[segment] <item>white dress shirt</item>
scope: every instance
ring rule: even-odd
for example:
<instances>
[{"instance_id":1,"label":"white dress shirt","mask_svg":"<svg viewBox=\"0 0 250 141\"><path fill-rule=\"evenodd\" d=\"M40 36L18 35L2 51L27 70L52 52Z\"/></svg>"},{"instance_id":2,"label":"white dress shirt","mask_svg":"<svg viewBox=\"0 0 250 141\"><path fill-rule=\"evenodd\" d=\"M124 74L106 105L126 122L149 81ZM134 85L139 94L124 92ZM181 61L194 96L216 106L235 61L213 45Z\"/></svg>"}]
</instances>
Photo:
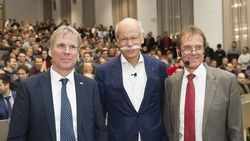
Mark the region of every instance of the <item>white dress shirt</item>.
<instances>
[{"instance_id":1,"label":"white dress shirt","mask_svg":"<svg viewBox=\"0 0 250 141\"><path fill-rule=\"evenodd\" d=\"M206 77L207 74L205 66L202 64L192 73L196 75L195 76L193 80L195 88L195 131L196 141L202 141L202 129L203 115L205 96ZM180 135L179 141L184 141L184 112L185 106L186 90L188 79L187 80L187 75L190 74L185 68L184 73L181 89L180 110L180 127L179 131Z\"/></svg>"},{"instance_id":2,"label":"white dress shirt","mask_svg":"<svg viewBox=\"0 0 250 141\"><path fill-rule=\"evenodd\" d=\"M125 89L132 104L137 112L139 111L142 100L143 100L145 88L147 80L147 77L145 68L144 59L142 55L140 53L140 57L138 61L138 62L135 67L128 62L123 55L121 55L122 69L122 71L123 85ZM140 133L138 136L138 141L140 141Z\"/></svg>"},{"instance_id":3,"label":"white dress shirt","mask_svg":"<svg viewBox=\"0 0 250 141\"><path fill-rule=\"evenodd\" d=\"M55 122L56 131L56 135L57 141L60 141L60 131L61 105L61 90L62 84L60 80L60 79L64 78L68 78L69 82L68 80L66 87L67 87L67 95L69 99L71 107L72 112L73 126L74 133L77 141L77 115L76 96L75 85L74 74L74 70L66 77L62 77L61 75L54 71L52 67L51 66L50 73L51 77L52 93L54 110Z\"/></svg>"}]
</instances>

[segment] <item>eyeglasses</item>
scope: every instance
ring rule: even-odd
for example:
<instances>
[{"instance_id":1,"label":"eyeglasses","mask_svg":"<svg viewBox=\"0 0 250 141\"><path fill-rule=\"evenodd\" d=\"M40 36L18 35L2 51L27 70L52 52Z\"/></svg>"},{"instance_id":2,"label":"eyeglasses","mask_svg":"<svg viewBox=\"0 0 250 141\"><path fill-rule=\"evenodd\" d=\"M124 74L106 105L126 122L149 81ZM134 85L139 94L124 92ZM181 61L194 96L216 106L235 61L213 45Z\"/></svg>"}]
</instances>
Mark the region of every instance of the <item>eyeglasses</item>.
<instances>
[{"instance_id":1,"label":"eyeglasses","mask_svg":"<svg viewBox=\"0 0 250 141\"><path fill-rule=\"evenodd\" d=\"M135 36L126 37L122 37L118 39L120 43L120 44L125 45L129 43L129 41L135 44L135 43L139 43L141 36L142 35L133 35Z\"/></svg>"},{"instance_id":2,"label":"eyeglasses","mask_svg":"<svg viewBox=\"0 0 250 141\"><path fill-rule=\"evenodd\" d=\"M198 53L202 52L204 50L203 45L193 45L195 46L190 45L186 45L184 46L180 49L186 53L193 53L191 52L196 51Z\"/></svg>"}]
</instances>

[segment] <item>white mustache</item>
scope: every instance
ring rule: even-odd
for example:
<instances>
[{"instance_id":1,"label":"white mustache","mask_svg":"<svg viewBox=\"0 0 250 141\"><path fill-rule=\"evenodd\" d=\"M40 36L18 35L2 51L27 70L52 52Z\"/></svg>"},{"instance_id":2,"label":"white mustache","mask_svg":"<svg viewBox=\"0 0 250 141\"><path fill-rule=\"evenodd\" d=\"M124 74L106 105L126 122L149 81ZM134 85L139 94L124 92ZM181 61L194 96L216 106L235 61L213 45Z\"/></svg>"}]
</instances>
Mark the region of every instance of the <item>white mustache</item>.
<instances>
[{"instance_id":1,"label":"white mustache","mask_svg":"<svg viewBox=\"0 0 250 141\"><path fill-rule=\"evenodd\" d=\"M137 45L133 45L132 47L124 46L119 49L122 51L126 51L138 49L141 49L141 47Z\"/></svg>"}]
</instances>

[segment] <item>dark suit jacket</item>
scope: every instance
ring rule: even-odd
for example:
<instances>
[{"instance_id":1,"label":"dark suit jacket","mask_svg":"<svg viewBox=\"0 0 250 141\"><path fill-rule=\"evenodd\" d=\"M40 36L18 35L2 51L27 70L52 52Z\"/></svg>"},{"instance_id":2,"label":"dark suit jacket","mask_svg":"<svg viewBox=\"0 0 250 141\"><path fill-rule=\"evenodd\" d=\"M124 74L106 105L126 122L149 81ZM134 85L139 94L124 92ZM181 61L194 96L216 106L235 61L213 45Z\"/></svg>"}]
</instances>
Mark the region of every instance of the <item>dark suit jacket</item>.
<instances>
[{"instance_id":1,"label":"dark suit jacket","mask_svg":"<svg viewBox=\"0 0 250 141\"><path fill-rule=\"evenodd\" d=\"M221 70L217 68L213 68L206 66L207 72L205 96L204 106L204 110L202 128L202 135L203 141L242 141L243 137L242 114L240 95L236 77L231 73ZM171 141L179 141L179 131L180 123L179 125L180 100L181 88L184 71L180 71L182 72L177 72L173 75L167 78L165 82L165 86L164 105L164 125Z\"/></svg>"},{"instance_id":2,"label":"dark suit jacket","mask_svg":"<svg viewBox=\"0 0 250 141\"><path fill-rule=\"evenodd\" d=\"M49 71L28 78L21 82L17 91L17 95L13 109L12 114L10 125L10 129L8 137L8 141L56 141L56 137L55 122L52 95L51 80L50 73ZM97 85L95 81L87 78L77 73L74 73L76 91L77 107L77 125L78 141L106 141L106 132L98 90Z\"/></svg>"},{"instance_id":3,"label":"dark suit jacket","mask_svg":"<svg viewBox=\"0 0 250 141\"><path fill-rule=\"evenodd\" d=\"M1 93L0 96L0 120L8 119L9 118L9 114L8 111L7 106L3 97ZM15 99L16 95L16 93L17 92L13 91L12 92L13 99Z\"/></svg>"},{"instance_id":4,"label":"dark suit jacket","mask_svg":"<svg viewBox=\"0 0 250 141\"><path fill-rule=\"evenodd\" d=\"M164 129L162 120L162 116L164 87L164 80L167 76L166 71L166 64L155 59L155 58L145 55L143 55L147 77L147 79L144 96L138 113L133 106L129 98L123 85L122 74L122 69L120 56L113 59L102 65L97 68L96 73L96 78L101 96L104 112L105 114L108 113L108 141L137 141L138 132L140 132L141 137L142 141L164 141Z\"/></svg>"}]
</instances>

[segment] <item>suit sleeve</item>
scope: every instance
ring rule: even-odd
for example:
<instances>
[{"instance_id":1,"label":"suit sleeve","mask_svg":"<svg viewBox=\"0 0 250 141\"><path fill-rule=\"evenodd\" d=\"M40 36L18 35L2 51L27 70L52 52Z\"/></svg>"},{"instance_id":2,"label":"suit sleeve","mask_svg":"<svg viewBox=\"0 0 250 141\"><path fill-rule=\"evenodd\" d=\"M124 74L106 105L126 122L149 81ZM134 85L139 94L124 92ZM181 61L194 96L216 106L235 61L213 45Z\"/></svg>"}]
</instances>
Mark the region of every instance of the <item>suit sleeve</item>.
<instances>
[{"instance_id":1,"label":"suit sleeve","mask_svg":"<svg viewBox=\"0 0 250 141\"><path fill-rule=\"evenodd\" d=\"M30 102L28 93L25 89L25 87L24 83L21 82L17 91L17 92L13 108L10 123L8 138L8 141L25 141L29 140L27 138L29 122Z\"/></svg>"},{"instance_id":2,"label":"suit sleeve","mask_svg":"<svg viewBox=\"0 0 250 141\"><path fill-rule=\"evenodd\" d=\"M94 96L94 121L95 119L94 126L94 131L95 141L107 141L107 132L105 124L104 117L102 110L101 102L100 100L100 96L98 90L97 85L96 83L94 90L95 91Z\"/></svg>"},{"instance_id":3,"label":"suit sleeve","mask_svg":"<svg viewBox=\"0 0 250 141\"><path fill-rule=\"evenodd\" d=\"M228 107L228 112L227 119L228 130L229 140L232 141L239 141L243 140L243 131L242 114L242 109L240 95L239 88L238 90L236 79L237 78L233 77L230 90L230 101Z\"/></svg>"},{"instance_id":4,"label":"suit sleeve","mask_svg":"<svg viewBox=\"0 0 250 141\"><path fill-rule=\"evenodd\" d=\"M107 113L106 107L105 92L105 87L103 81L104 74L100 73L102 72L100 68L98 67L97 66L95 78L97 82L100 95L100 96L102 107L104 117L106 117L106 111Z\"/></svg>"}]
</instances>

